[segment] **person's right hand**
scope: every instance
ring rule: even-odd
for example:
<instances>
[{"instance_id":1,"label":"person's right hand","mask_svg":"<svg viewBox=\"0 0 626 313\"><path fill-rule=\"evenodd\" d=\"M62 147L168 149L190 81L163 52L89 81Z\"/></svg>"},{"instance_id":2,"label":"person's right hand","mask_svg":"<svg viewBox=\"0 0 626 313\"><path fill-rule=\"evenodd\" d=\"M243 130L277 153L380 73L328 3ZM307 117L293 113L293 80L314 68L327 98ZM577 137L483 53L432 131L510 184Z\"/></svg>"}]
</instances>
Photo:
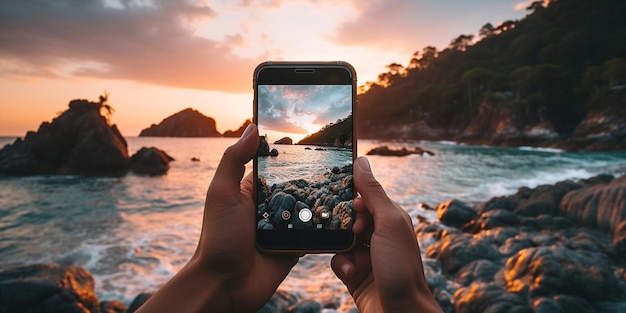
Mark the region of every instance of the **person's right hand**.
<instances>
[{"instance_id":1,"label":"person's right hand","mask_svg":"<svg viewBox=\"0 0 626 313\"><path fill-rule=\"evenodd\" d=\"M356 189L361 196L353 201L357 216L353 229L360 243L351 253L334 255L331 266L336 275L346 285L360 312L442 312L427 286L424 274L419 248L410 217L404 210L390 199L373 175L368 160L364 157L359 157L355 163L354 172ZM367 242L370 246L366 247Z\"/></svg>"}]
</instances>

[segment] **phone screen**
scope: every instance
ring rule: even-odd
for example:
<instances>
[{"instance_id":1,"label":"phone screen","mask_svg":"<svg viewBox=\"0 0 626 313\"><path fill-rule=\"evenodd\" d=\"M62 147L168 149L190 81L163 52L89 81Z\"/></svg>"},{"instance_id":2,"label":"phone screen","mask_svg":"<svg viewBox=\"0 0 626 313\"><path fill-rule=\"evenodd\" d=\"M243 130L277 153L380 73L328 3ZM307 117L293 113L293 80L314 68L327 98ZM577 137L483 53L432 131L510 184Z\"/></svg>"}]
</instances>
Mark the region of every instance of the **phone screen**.
<instances>
[{"instance_id":1,"label":"phone screen","mask_svg":"<svg viewBox=\"0 0 626 313\"><path fill-rule=\"evenodd\" d=\"M356 193L353 180L353 161L355 157L354 90L354 75L347 67L287 64L283 66L265 68L257 78L258 82L255 87L255 119L259 130L260 142L254 166L256 182L257 244L272 250L334 250L346 248L353 236L351 230L354 219L353 199Z\"/></svg>"}]
</instances>

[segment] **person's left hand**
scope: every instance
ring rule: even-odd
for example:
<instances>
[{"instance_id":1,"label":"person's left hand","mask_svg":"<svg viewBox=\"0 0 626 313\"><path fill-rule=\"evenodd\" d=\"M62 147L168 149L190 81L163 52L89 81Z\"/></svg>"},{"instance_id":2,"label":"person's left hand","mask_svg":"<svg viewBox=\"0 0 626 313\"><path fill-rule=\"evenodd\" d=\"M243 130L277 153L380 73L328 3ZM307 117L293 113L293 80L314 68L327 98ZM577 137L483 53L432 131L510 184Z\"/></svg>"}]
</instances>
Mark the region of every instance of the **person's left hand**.
<instances>
[{"instance_id":1,"label":"person's left hand","mask_svg":"<svg viewBox=\"0 0 626 313\"><path fill-rule=\"evenodd\" d=\"M168 312L216 311L223 312L255 312L267 302L298 260L298 255L275 255L263 254L256 249L255 240L255 216L256 212L253 196L253 179L251 174L242 181L245 170L245 164L255 157L259 142L258 130L254 124L250 124L238 142L227 149L222 158L207 192L201 236L195 253L187 265L167 283L156 292L141 308L140 312Z\"/></svg>"}]
</instances>

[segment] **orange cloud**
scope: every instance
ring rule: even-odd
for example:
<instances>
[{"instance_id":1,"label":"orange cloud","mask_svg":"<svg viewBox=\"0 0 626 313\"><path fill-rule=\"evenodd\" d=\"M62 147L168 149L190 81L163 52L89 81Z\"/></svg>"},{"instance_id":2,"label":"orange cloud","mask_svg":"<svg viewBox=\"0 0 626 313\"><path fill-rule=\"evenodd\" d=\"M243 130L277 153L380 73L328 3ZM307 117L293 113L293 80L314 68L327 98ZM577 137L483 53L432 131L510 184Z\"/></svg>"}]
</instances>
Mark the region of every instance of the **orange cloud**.
<instances>
[{"instance_id":1,"label":"orange cloud","mask_svg":"<svg viewBox=\"0 0 626 313\"><path fill-rule=\"evenodd\" d=\"M206 5L199 5L192 1L152 1L150 6L141 6L123 0L124 8L105 7L104 1L86 0L79 3L52 1L3 1L0 5L0 37L2 41L0 48L0 73L9 76L41 76L50 77L67 75L129 80L166 86L235 92L250 91L250 70L262 60L237 57L231 48L241 43L242 39L234 36L223 42L208 39L194 35L193 25L201 21L214 18L217 13ZM69 74L67 65L83 63L97 65L71 69Z\"/></svg>"}]
</instances>

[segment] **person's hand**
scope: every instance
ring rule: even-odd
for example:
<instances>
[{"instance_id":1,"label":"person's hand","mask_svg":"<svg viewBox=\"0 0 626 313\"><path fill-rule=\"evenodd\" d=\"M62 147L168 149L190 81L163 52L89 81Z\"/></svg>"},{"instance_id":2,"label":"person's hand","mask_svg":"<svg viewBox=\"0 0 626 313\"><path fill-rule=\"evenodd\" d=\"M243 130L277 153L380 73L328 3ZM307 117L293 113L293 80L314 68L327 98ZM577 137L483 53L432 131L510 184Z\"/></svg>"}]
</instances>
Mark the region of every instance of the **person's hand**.
<instances>
[{"instance_id":1,"label":"person's hand","mask_svg":"<svg viewBox=\"0 0 626 313\"><path fill-rule=\"evenodd\" d=\"M255 245L255 207L253 199L253 179L250 174L242 181L246 165L256 154L259 142L258 130L254 124L250 124L238 142L227 149L222 158L207 192L201 236L194 255L185 267L155 293L141 308L138 312L197 312L201 311L222 312L255 312L267 302L298 260L298 256L290 255L269 255L258 252Z\"/></svg>"},{"instance_id":2,"label":"person's hand","mask_svg":"<svg viewBox=\"0 0 626 313\"><path fill-rule=\"evenodd\" d=\"M425 279L419 248L410 217L402 208L389 199L382 187L374 177L367 159L361 156L355 163L354 172L356 189L361 196L353 201L357 216L353 228L358 240L363 243L348 254L336 254L330 263L337 277L346 285L360 312L442 312L429 289Z\"/></svg>"}]
</instances>

